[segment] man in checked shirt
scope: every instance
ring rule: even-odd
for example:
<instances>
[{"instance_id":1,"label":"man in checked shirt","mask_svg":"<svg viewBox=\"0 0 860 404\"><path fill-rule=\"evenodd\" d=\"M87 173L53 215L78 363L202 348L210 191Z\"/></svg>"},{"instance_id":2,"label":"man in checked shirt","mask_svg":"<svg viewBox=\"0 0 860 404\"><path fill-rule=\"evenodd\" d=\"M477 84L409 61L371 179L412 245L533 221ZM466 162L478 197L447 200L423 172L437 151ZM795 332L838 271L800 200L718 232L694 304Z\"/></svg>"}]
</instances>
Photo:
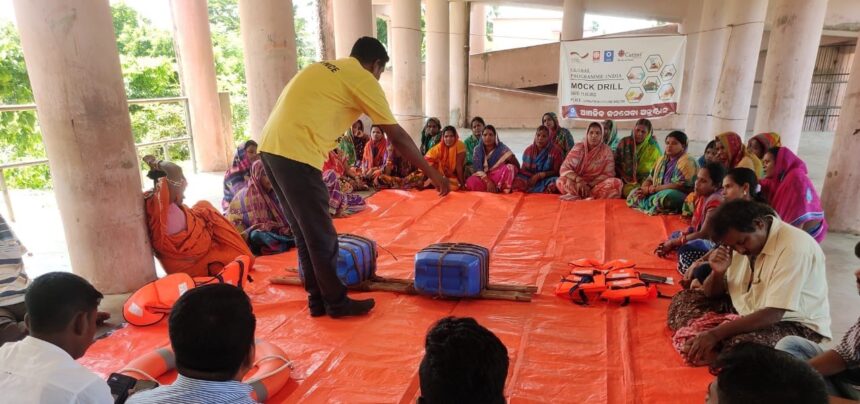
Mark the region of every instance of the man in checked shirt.
<instances>
[{"instance_id":1,"label":"man in checked shirt","mask_svg":"<svg viewBox=\"0 0 860 404\"><path fill-rule=\"evenodd\" d=\"M825 377L829 394L843 398L855 400L860 399L860 395L855 387L860 385L860 318L846 333L839 344L832 349L825 351L817 344L803 338L792 336L786 337L779 341L775 348L787 352L801 359L807 360L810 365ZM858 291L860 291L860 269L855 272ZM860 242L855 247L855 255L860 259Z\"/></svg>"}]
</instances>

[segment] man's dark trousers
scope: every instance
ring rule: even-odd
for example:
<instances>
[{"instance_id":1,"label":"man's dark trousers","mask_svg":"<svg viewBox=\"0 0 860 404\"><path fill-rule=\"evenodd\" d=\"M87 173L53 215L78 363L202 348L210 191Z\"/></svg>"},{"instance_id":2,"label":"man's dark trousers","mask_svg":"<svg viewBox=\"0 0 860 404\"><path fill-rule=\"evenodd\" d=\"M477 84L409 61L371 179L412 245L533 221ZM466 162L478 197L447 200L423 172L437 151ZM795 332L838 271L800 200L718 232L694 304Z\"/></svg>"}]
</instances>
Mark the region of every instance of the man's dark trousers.
<instances>
[{"instance_id":1,"label":"man's dark trousers","mask_svg":"<svg viewBox=\"0 0 860 404\"><path fill-rule=\"evenodd\" d=\"M263 152L261 156L265 169L280 202L295 239L298 250L298 257L304 278L304 286L309 295L309 305L311 309L324 303L327 309L339 310L347 303L347 288L337 276L338 237L329 210L329 192L322 179L321 171L307 164L276 155Z\"/></svg>"}]
</instances>

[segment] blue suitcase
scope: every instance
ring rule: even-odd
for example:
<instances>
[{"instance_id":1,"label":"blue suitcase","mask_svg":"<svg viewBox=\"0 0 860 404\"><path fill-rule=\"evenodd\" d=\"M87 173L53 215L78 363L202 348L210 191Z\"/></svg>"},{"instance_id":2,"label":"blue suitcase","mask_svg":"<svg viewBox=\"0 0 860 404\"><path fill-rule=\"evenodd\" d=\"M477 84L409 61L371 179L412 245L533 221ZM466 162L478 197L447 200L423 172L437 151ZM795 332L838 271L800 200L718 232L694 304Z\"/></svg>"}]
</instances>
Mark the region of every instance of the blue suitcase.
<instances>
[{"instance_id":1,"label":"blue suitcase","mask_svg":"<svg viewBox=\"0 0 860 404\"><path fill-rule=\"evenodd\" d=\"M427 247L418 252L415 259L415 275L414 286L419 293L445 297L478 297L489 282L489 250L481 246L465 243L439 243Z\"/></svg>"},{"instance_id":2,"label":"blue suitcase","mask_svg":"<svg viewBox=\"0 0 860 404\"><path fill-rule=\"evenodd\" d=\"M337 265L337 277L347 286L355 286L375 276L378 254L375 241L359 236L351 234L339 234L338 239L339 243ZM299 274L303 278L303 272L300 264L299 267Z\"/></svg>"}]
</instances>

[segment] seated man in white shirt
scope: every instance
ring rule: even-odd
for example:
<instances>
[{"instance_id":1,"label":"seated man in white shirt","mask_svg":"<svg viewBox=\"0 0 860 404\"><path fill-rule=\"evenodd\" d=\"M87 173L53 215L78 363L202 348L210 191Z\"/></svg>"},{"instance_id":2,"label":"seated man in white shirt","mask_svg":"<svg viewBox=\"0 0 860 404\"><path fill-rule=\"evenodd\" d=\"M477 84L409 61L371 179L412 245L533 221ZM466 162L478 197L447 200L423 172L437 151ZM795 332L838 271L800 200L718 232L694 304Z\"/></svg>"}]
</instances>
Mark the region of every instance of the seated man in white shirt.
<instances>
[{"instance_id":1,"label":"seated man in white shirt","mask_svg":"<svg viewBox=\"0 0 860 404\"><path fill-rule=\"evenodd\" d=\"M169 338L175 354L176 367L179 375L173 383L132 395L128 400L128 404L170 403L245 404L256 403L251 397L251 386L240 381L252 367L255 355L254 340L256 321L249 298L240 288L227 284L214 284L202 286L189 290L178 299L171 311L168 326Z\"/></svg>"},{"instance_id":2,"label":"seated man in white shirt","mask_svg":"<svg viewBox=\"0 0 860 404\"><path fill-rule=\"evenodd\" d=\"M92 343L100 316L97 309L103 295L84 279L71 273L53 272L38 277L28 287L25 297L27 313L25 321L30 335L21 341L4 344L0 350L0 390L2 394L0 401L11 403L114 403L107 382L74 361L83 356Z\"/></svg>"}]
</instances>

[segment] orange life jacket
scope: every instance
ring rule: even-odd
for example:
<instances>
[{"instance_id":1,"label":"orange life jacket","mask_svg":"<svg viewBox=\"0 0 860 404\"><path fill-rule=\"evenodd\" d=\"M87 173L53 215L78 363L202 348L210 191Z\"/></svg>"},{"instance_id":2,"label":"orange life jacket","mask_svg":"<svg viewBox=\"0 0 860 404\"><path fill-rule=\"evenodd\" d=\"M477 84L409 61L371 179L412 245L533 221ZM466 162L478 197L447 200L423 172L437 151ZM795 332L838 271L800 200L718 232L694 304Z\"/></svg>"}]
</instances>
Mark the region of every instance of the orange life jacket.
<instances>
[{"instance_id":1,"label":"orange life jacket","mask_svg":"<svg viewBox=\"0 0 860 404\"><path fill-rule=\"evenodd\" d=\"M136 291L125 301L123 308L123 317L127 323L138 326L146 326L156 324L168 315L178 298L187 291L197 286L214 283L227 283L243 289L245 281L250 279L248 273L251 263L251 258L247 256L239 256L223 268L220 273L212 277L192 277L185 273L180 272L171 274L147 284Z\"/></svg>"},{"instance_id":2,"label":"orange life jacket","mask_svg":"<svg viewBox=\"0 0 860 404\"><path fill-rule=\"evenodd\" d=\"M569 263L571 270L569 275L562 278L555 292L557 296L570 299L575 303L582 305L588 305L589 301L598 298L613 302L621 302L622 306L627 305L631 301L646 300L658 297L659 293L656 286L640 279L640 273L634 269L636 263L623 259L602 263L594 259L580 259Z\"/></svg>"}]
</instances>

